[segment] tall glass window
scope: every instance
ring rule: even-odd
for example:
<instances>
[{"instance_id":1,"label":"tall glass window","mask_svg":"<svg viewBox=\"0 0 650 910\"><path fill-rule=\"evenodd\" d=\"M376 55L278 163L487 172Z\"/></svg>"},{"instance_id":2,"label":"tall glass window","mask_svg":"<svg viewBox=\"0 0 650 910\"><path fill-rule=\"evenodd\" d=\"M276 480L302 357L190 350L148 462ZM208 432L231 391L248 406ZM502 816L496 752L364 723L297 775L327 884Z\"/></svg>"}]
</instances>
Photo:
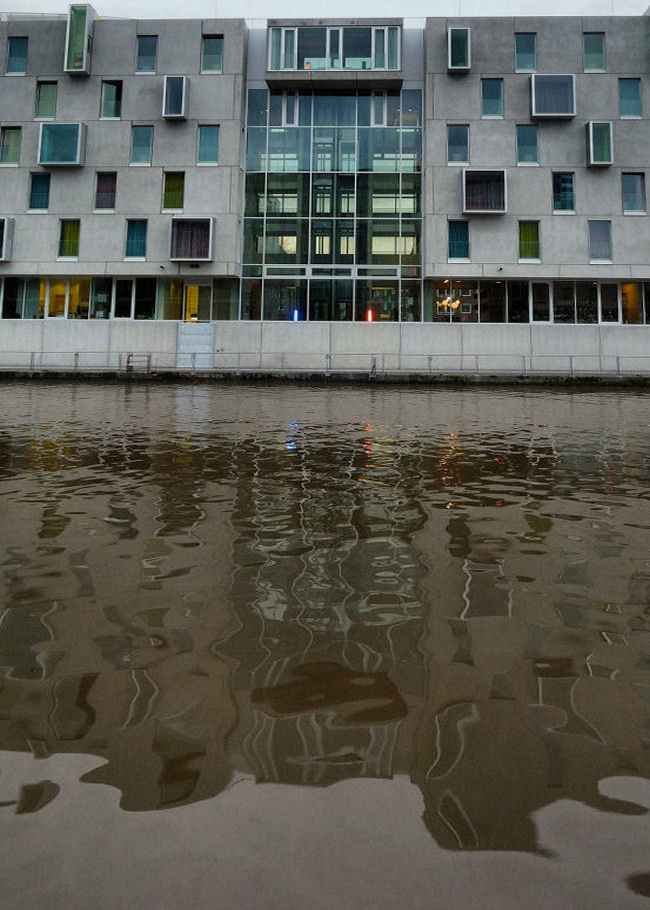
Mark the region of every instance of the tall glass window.
<instances>
[{"instance_id":1,"label":"tall glass window","mask_svg":"<svg viewBox=\"0 0 650 910\"><path fill-rule=\"evenodd\" d=\"M136 72L140 73L155 72L157 61L157 44L158 38L154 35L138 35L137 40Z\"/></svg>"},{"instance_id":2,"label":"tall glass window","mask_svg":"<svg viewBox=\"0 0 650 910\"><path fill-rule=\"evenodd\" d=\"M50 186L50 174L46 173L32 173L30 179L29 209L34 210L47 210L49 206Z\"/></svg>"},{"instance_id":3,"label":"tall glass window","mask_svg":"<svg viewBox=\"0 0 650 910\"><path fill-rule=\"evenodd\" d=\"M58 257L75 258L79 256L80 221L77 219L64 219L60 221L60 231L58 253Z\"/></svg>"},{"instance_id":4,"label":"tall glass window","mask_svg":"<svg viewBox=\"0 0 650 910\"><path fill-rule=\"evenodd\" d=\"M19 164L21 145L21 127L3 127L0 131L0 164Z\"/></svg>"},{"instance_id":5,"label":"tall glass window","mask_svg":"<svg viewBox=\"0 0 650 910\"><path fill-rule=\"evenodd\" d=\"M517 158L517 164L534 164L538 163L538 130L537 125L525 124L516 126Z\"/></svg>"},{"instance_id":6,"label":"tall glass window","mask_svg":"<svg viewBox=\"0 0 650 910\"><path fill-rule=\"evenodd\" d=\"M204 35L202 38L201 61L201 72L214 72L221 73L223 68L223 35Z\"/></svg>"},{"instance_id":7,"label":"tall glass window","mask_svg":"<svg viewBox=\"0 0 650 910\"><path fill-rule=\"evenodd\" d=\"M25 74L27 69L28 37L10 37L8 40L8 48L7 67L6 72L9 74Z\"/></svg>"},{"instance_id":8,"label":"tall glass window","mask_svg":"<svg viewBox=\"0 0 650 910\"><path fill-rule=\"evenodd\" d=\"M589 256L590 260L597 260L610 261L612 257L611 230L611 222L608 220L588 221L589 237Z\"/></svg>"},{"instance_id":9,"label":"tall glass window","mask_svg":"<svg viewBox=\"0 0 650 910\"><path fill-rule=\"evenodd\" d=\"M642 173L622 173L622 192L623 210L625 213L644 212L646 207L645 196L645 175Z\"/></svg>"},{"instance_id":10,"label":"tall glass window","mask_svg":"<svg viewBox=\"0 0 650 910\"><path fill-rule=\"evenodd\" d=\"M503 80L499 78L485 78L481 80L481 113L482 117L503 117Z\"/></svg>"},{"instance_id":11,"label":"tall glass window","mask_svg":"<svg viewBox=\"0 0 650 910\"><path fill-rule=\"evenodd\" d=\"M585 71L601 71L605 70L605 34L600 33L584 33L583 38L583 45L584 67Z\"/></svg>"},{"instance_id":12,"label":"tall glass window","mask_svg":"<svg viewBox=\"0 0 650 910\"><path fill-rule=\"evenodd\" d=\"M340 69L357 70L396 70L400 68L400 28L396 26L304 26L300 27L272 27L269 31L268 66L271 71L288 70L336 70Z\"/></svg>"},{"instance_id":13,"label":"tall glass window","mask_svg":"<svg viewBox=\"0 0 650 910\"><path fill-rule=\"evenodd\" d=\"M556 212L573 212L575 209L574 184L574 173L553 173L552 177L553 199L553 210Z\"/></svg>"},{"instance_id":14,"label":"tall glass window","mask_svg":"<svg viewBox=\"0 0 650 910\"><path fill-rule=\"evenodd\" d=\"M125 253L125 258L146 258L147 221L142 219L127 220L127 229Z\"/></svg>"},{"instance_id":15,"label":"tall glass window","mask_svg":"<svg viewBox=\"0 0 650 910\"><path fill-rule=\"evenodd\" d=\"M640 117L642 112L641 107L641 80L638 78L619 78L619 113L621 117Z\"/></svg>"},{"instance_id":16,"label":"tall glass window","mask_svg":"<svg viewBox=\"0 0 650 910\"><path fill-rule=\"evenodd\" d=\"M536 33L515 33L515 69L519 71L534 71L536 68Z\"/></svg>"},{"instance_id":17,"label":"tall glass window","mask_svg":"<svg viewBox=\"0 0 650 910\"><path fill-rule=\"evenodd\" d=\"M450 221L448 224L448 259L469 259L469 224L465 221Z\"/></svg>"},{"instance_id":18,"label":"tall glass window","mask_svg":"<svg viewBox=\"0 0 650 910\"><path fill-rule=\"evenodd\" d=\"M57 90L57 82L44 82L38 81L36 87L35 112L35 118L48 119L54 119L56 112Z\"/></svg>"},{"instance_id":19,"label":"tall glass window","mask_svg":"<svg viewBox=\"0 0 650 910\"><path fill-rule=\"evenodd\" d=\"M539 221L519 221L519 258L523 260L538 260L540 256L539 225Z\"/></svg>"},{"instance_id":20,"label":"tall glass window","mask_svg":"<svg viewBox=\"0 0 650 910\"><path fill-rule=\"evenodd\" d=\"M135 164L151 164L152 158L153 134L153 126L132 126L130 163Z\"/></svg>"},{"instance_id":21,"label":"tall glass window","mask_svg":"<svg viewBox=\"0 0 650 910\"><path fill-rule=\"evenodd\" d=\"M447 126L447 159L449 163L469 163L469 125L455 125Z\"/></svg>"},{"instance_id":22,"label":"tall glass window","mask_svg":"<svg viewBox=\"0 0 650 910\"><path fill-rule=\"evenodd\" d=\"M198 154L197 159L199 163L209 163L214 164L218 163L219 153L219 125L200 125L198 128Z\"/></svg>"}]
</instances>

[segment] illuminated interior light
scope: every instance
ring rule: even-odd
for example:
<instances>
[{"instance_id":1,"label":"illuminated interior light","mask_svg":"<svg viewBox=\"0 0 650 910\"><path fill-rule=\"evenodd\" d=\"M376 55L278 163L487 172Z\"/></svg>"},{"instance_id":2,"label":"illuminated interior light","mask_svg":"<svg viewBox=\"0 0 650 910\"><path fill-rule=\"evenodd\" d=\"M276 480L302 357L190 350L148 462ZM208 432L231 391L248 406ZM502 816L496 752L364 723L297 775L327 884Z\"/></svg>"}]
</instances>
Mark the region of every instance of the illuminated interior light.
<instances>
[{"instance_id":1,"label":"illuminated interior light","mask_svg":"<svg viewBox=\"0 0 650 910\"><path fill-rule=\"evenodd\" d=\"M368 307L366 315L366 320L371 323L374 319L373 309L369 308Z\"/></svg>"},{"instance_id":2,"label":"illuminated interior light","mask_svg":"<svg viewBox=\"0 0 650 910\"><path fill-rule=\"evenodd\" d=\"M295 322L299 321L299 312L297 308L293 310L293 321Z\"/></svg>"}]
</instances>

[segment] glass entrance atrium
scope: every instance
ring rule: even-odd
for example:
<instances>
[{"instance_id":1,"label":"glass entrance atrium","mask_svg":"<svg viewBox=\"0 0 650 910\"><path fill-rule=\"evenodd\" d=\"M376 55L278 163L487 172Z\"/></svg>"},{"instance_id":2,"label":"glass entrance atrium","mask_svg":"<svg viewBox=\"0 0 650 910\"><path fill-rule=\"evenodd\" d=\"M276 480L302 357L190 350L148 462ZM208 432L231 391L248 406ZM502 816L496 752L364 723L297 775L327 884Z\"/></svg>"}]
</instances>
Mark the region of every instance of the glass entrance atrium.
<instances>
[{"instance_id":1,"label":"glass entrance atrium","mask_svg":"<svg viewBox=\"0 0 650 910\"><path fill-rule=\"evenodd\" d=\"M420 90L384 90L337 94L253 89L248 93L246 188L241 316L245 319L367 321L419 321L421 317L421 142L422 101Z\"/></svg>"}]
</instances>

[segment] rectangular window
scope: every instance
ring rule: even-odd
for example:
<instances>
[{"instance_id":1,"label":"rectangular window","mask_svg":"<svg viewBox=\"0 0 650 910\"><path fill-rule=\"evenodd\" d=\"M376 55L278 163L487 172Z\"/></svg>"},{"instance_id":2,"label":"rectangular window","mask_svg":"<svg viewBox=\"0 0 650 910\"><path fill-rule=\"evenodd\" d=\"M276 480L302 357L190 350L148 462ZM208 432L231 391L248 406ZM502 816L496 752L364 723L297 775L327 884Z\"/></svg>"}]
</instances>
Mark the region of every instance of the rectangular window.
<instances>
[{"instance_id":1,"label":"rectangular window","mask_svg":"<svg viewBox=\"0 0 650 910\"><path fill-rule=\"evenodd\" d=\"M600 221L588 221L589 237L589 256L590 260L611 261L612 257L611 230L611 222L607 220Z\"/></svg>"},{"instance_id":2,"label":"rectangular window","mask_svg":"<svg viewBox=\"0 0 650 910\"><path fill-rule=\"evenodd\" d=\"M0 164L19 164L21 145L21 127L3 127L0 132Z\"/></svg>"},{"instance_id":3,"label":"rectangular window","mask_svg":"<svg viewBox=\"0 0 650 910\"><path fill-rule=\"evenodd\" d=\"M29 209L34 210L47 210L49 206L50 184L50 174L42 173L32 173L30 179Z\"/></svg>"},{"instance_id":4,"label":"rectangular window","mask_svg":"<svg viewBox=\"0 0 650 910\"><path fill-rule=\"evenodd\" d=\"M170 209L175 210L182 209L184 204L184 172L164 172L163 199L162 208L166 210Z\"/></svg>"},{"instance_id":5,"label":"rectangular window","mask_svg":"<svg viewBox=\"0 0 650 910\"><path fill-rule=\"evenodd\" d=\"M51 119L55 118L57 97L57 82L42 82L38 81L36 87L35 110L35 117L42 119Z\"/></svg>"},{"instance_id":6,"label":"rectangular window","mask_svg":"<svg viewBox=\"0 0 650 910\"><path fill-rule=\"evenodd\" d=\"M469 224L465 221L448 221L448 259L469 259Z\"/></svg>"},{"instance_id":7,"label":"rectangular window","mask_svg":"<svg viewBox=\"0 0 650 910\"><path fill-rule=\"evenodd\" d=\"M153 126L148 125L144 126L132 126L130 163L135 164L151 164L152 158L153 132Z\"/></svg>"},{"instance_id":8,"label":"rectangular window","mask_svg":"<svg viewBox=\"0 0 650 910\"><path fill-rule=\"evenodd\" d=\"M517 156L517 164L538 164L538 129L536 125L531 125L525 124L516 126Z\"/></svg>"},{"instance_id":9,"label":"rectangular window","mask_svg":"<svg viewBox=\"0 0 650 910\"><path fill-rule=\"evenodd\" d=\"M530 76L531 82L531 117L559 118L570 117L575 117L575 102L574 75L543 75L535 74Z\"/></svg>"},{"instance_id":10,"label":"rectangular window","mask_svg":"<svg viewBox=\"0 0 650 910\"><path fill-rule=\"evenodd\" d=\"M448 29L448 70L453 71L467 71L470 67L471 54L470 49L470 32L469 28L455 28L453 27Z\"/></svg>"},{"instance_id":11,"label":"rectangular window","mask_svg":"<svg viewBox=\"0 0 650 910\"><path fill-rule=\"evenodd\" d=\"M554 212L572 212L575 210L574 187L574 173L553 173L552 177L553 195L553 208Z\"/></svg>"},{"instance_id":12,"label":"rectangular window","mask_svg":"<svg viewBox=\"0 0 650 910\"><path fill-rule=\"evenodd\" d=\"M89 70L90 55L92 47L92 30L94 15L92 8L86 5L69 6L69 10L66 34L65 63L64 70L69 73L88 74Z\"/></svg>"},{"instance_id":13,"label":"rectangular window","mask_svg":"<svg viewBox=\"0 0 650 910\"><path fill-rule=\"evenodd\" d=\"M138 220L127 220L127 230L125 252L125 258L136 258L140 259L146 257L147 224L146 220L136 219Z\"/></svg>"},{"instance_id":14,"label":"rectangular window","mask_svg":"<svg viewBox=\"0 0 650 910\"><path fill-rule=\"evenodd\" d=\"M163 101L162 116L168 119L185 119L187 102L188 84L186 76L164 76Z\"/></svg>"},{"instance_id":15,"label":"rectangular window","mask_svg":"<svg viewBox=\"0 0 650 910\"><path fill-rule=\"evenodd\" d=\"M587 163L592 166L610 166L613 162L612 122L601 122L591 121L587 123Z\"/></svg>"},{"instance_id":16,"label":"rectangular window","mask_svg":"<svg viewBox=\"0 0 650 910\"><path fill-rule=\"evenodd\" d=\"M643 173L622 173L622 191L623 209L624 213L645 212L646 205L645 198L645 177Z\"/></svg>"},{"instance_id":17,"label":"rectangular window","mask_svg":"<svg viewBox=\"0 0 650 910\"><path fill-rule=\"evenodd\" d=\"M515 70L520 71L534 71L536 68L536 33L517 33L515 36Z\"/></svg>"},{"instance_id":18,"label":"rectangular window","mask_svg":"<svg viewBox=\"0 0 650 910\"><path fill-rule=\"evenodd\" d=\"M539 228L539 222L535 221L519 221L519 259L526 260L540 260Z\"/></svg>"},{"instance_id":19,"label":"rectangular window","mask_svg":"<svg viewBox=\"0 0 650 910\"><path fill-rule=\"evenodd\" d=\"M214 164L218 163L219 147L219 125L200 125L198 128L198 152L197 159L199 163L209 163Z\"/></svg>"},{"instance_id":20,"label":"rectangular window","mask_svg":"<svg viewBox=\"0 0 650 910\"><path fill-rule=\"evenodd\" d=\"M136 72L141 73L155 72L157 60L157 36L153 35L138 35L137 41Z\"/></svg>"},{"instance_id":21,"label":"rectangular window","mask_svg":"<svg viewBox=\"0 0 650 910\"><path fill-rule=\"evenodd\" d=\"M80 221L76 219L65 219L60 221L60 234L58 252L58 257L73 258L78 257L79 251Z\"/></svg>"},{"instance_id":22,"label":"rectangular window","mask_svg":"<svg viewBox=\"0 0 650 910\"><path fill-rule=\"evenodd\" d=\"M485 78L481 80L481 117L503 117L503 80L499 78Z\"/></svg>"},{"instance_id":23,"label":"rectangular window","mask_svg":"<svg viewBox=\"0 0 650 910\"><path fill-rule=\"evenodd\" d=\"M468 213L506 213L506 178L504 170L465 170L463 174L463 212Z\"/></svg>"},{"instance_id":24,"label":"rectangular window","mask_svg":"<svg viewBox=\"0 0 650 910\"><path fill-rule=\"evenodd\" d=\"M212 72L221 73L223 68L223 35L205 35L202 37L201 72Z\"/></svg>"},{"instance_id":25,"label":"rectangular window","mask_svg":"<svg viewBox=\"0 0 650 910\"><path fill-rule=\"evenodd\" d=\"M212 218L198 218L196 219L173 219L172 224L170 247L170 259L183 261L194 260L208 261L211 257Z\"/></svg>"},{"instance_id":26,"label":"rectangular window","mask_svg":"<svg viewBox=\"0 0 650 910\"><path fill-rule=\"evenodd\" d=\"M100 118L116 119L120 118L121 114L122 94L122 81L103 81L101 89L101 107Z\"/></svg>"},{"instance_id":27,"label":"rectangular window","mask_svg":"<svg viewBox=\"0 0 650 910\"><path fill-rule=\"evenodd\" d=\"M465 124L463 125L448 125L447 130L447 157L448 163L469 163L469 126Z\"/></svg>"},{"instance_id":28,"label":"rectangular window","mask_svg":"<svg viewBox=\"0 0 650 910\"><path fill-rule=\"evenodd\" d=\"M47 166L79 166L83 164L85 148L85 125L78 123L40 123L39 152L38 163Z\"/></svg>"},{"instance_id":29,"label":"rectangular window","mask_svg":"<svg viewBox=\"0 0 650 910\"><path fill-rule=\"evenodd\" d=\"M95 209L106 210L113 210L115 206L117 176L117 172L98 172L96 180Z\"/></svg>"},{"instance_id":30,"label":"rectangular window","mask_svg":"<svg viewBox=\"0 0 650 910\"><path fill-rule=\"evenodd\" d=\"M605 33L583 33L583 49L584 71L605 71Z\"/></svg>"},{"instance_id":31,"label":"rectangular window","mask_svg":"<svg viewBox=\"0 0 650 910\"><path fill-rule=\"evenodd\" d=\"M25 74L27 69L28 37L10 37L8 40L8 55L6 72L9 74Z\"/></svg>"},{"instance_id":32,"label":"rectangular window","mask_svg":"<svg viewBox=\"0 0 650 910\"><path fill-rule=\"evenodd\" d=\"M641 80L638 78L619 78L619 113L620 117L641 117Z\"/></svg>"}]
</instances>

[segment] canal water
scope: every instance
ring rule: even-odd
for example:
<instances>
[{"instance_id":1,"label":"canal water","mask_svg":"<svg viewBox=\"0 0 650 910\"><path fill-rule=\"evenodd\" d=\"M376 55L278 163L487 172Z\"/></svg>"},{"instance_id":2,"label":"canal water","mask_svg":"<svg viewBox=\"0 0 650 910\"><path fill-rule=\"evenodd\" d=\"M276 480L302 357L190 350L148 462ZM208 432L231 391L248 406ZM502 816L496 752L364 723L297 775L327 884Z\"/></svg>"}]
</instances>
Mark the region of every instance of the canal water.
<instances>
[{"instance_id":1,"label":"canal water","mask_svg":"<svg viewBox=\"0 0 650 910\"><path fill-rule=\"evenodd\" d=\"M4 908L213 908L244 910L311 908L630 908L647 906L650 886L650 394L638 391L256 384L188 385L29 382L0 385L0 820Z\"/></svg>"}]
</instances>

